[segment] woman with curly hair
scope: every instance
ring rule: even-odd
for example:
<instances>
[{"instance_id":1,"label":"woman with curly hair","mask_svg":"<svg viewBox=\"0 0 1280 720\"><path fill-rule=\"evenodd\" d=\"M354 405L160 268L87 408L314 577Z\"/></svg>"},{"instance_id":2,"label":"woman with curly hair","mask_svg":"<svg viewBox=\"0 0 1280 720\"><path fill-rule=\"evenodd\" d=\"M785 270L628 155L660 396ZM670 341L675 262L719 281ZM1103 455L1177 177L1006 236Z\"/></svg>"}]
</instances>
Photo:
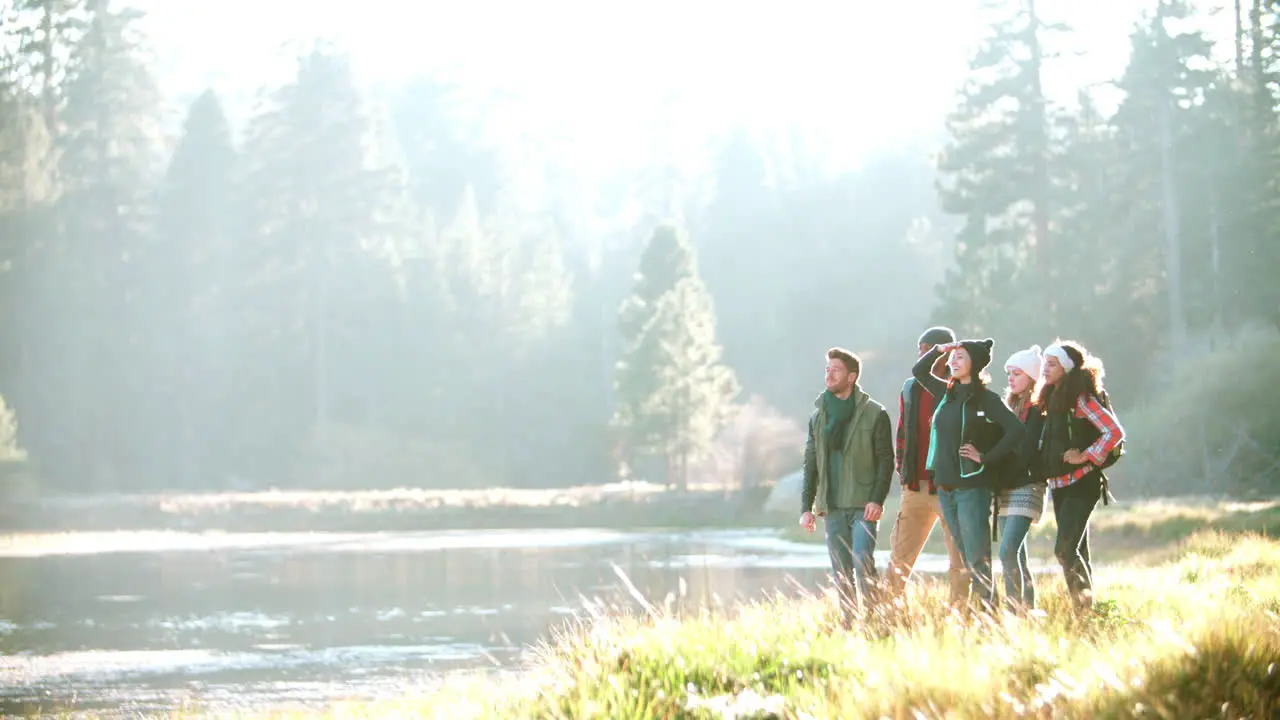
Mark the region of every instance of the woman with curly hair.
<instances>
[{"instance_id":1,"label":"woman with curly hair","mask_svg":"<svg viewBox=\"0 0 1280 720\"><path fill-rule=\"evenodd\" d=\"M1032 525L1040 521L1045 505L1046 485L1036 454L1036 448L1044 423L1044 413L1032 402L1041 386L1043 355L1039 344L1012 354L1005 362L1008 384L1004 397L1005 403L1026 427L1026 438L1021 452L1022 462L1013 464L1007 469L996 500L999 543L998 556L1001 562L1006 605L1015 612L1035 609L1035 589L1033 577L1029 567L1026 540Z\"/></svg>"},{"instance_id":2,"label":"woman with curly hair","mask_svg":"<svg viewBox=\"0 0 1280 720\"><path fill-rule=\"evenodd\" d=\"M1124 431L1110 407L1103 385L1104 371L1102 362L1076 342L1056 341L1044 351L1043 384L1034 402L1045 415L1045 425L1039 441L1039 457L1052 497L1057 527L1055 553L1063 569L1065 582L1073 605L1079 610L1090 610L1094 604L1088 528L1091 516L1104 491L1103 467L1124 438Z\"/></svg>"}]
</instances>

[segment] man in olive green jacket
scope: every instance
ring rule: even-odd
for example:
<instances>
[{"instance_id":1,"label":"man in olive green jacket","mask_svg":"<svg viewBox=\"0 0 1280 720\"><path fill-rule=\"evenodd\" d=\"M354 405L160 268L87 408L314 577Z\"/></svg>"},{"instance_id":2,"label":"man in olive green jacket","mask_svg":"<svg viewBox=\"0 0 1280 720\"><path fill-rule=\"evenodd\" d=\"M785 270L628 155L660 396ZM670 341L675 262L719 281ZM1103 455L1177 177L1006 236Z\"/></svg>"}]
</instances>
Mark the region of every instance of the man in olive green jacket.
<instances>
[{"instance_id":1,"label":"man in olive green jacket","mask_svg":"<svg viewBox=\"0 0 1280 720\"><path fill-rule=\"evenodd\" d=\"M819 396L809 423L804 455L801 527L812 533L816 528L816 516L824 516L827 542L836 583L842 599L844 624L850 624L857 593L867 607L874 601L877 576L874 559L878 525L894 472L894 442L890 417L884 406L874 400L857 385L862 363L856 355L839 347L827 351L826 391Z\"/></svg>"}]
</instances>

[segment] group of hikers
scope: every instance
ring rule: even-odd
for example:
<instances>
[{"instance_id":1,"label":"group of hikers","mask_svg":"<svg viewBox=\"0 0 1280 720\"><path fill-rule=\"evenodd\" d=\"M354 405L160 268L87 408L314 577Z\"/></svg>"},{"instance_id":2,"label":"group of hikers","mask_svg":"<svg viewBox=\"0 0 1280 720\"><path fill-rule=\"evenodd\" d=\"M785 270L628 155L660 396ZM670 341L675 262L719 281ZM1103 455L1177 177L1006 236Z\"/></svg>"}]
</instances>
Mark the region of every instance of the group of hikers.
<instances>
[{"instance_id":1,"label":"group of hikers","mask_svg":"<svg viewBox=\"0 0 1280 720\"><path fill-rule=\"evenodd\" d=\"M948 577L952 604L964 606L973 600L987 609L996 607L992 547L997 541L1004 579L1003 606L1017 613L1036 607L1035 585L1027 560L1027 536L1043 514L1047 495L1051 497L1057 528L1055 549L1074 608L1092 609L1093 584L1088 527L1093 510L1108 497L1105 472L1123 451L1124 433L1105 394L1102 362L1077 343L1057 341L1043 349L1037 345L1012 353L1003 365L1009 381L1002 397L990 387L991 339L958 340L948 327L931 327L918 340L919 358L901 391L895 439L888 411L859 387L862 363L856 354L838 346L827 351L826 390L816 399L804 451L801 527L813 533L818 515L824 517L827 547L848 626L860 597L863 607L901 596L924 545L940 519L950 559ZM892 531L889 567L882 583L873 561L879 525L895 469L901 480L902 500Z\"/></svg>"}]
</instances>

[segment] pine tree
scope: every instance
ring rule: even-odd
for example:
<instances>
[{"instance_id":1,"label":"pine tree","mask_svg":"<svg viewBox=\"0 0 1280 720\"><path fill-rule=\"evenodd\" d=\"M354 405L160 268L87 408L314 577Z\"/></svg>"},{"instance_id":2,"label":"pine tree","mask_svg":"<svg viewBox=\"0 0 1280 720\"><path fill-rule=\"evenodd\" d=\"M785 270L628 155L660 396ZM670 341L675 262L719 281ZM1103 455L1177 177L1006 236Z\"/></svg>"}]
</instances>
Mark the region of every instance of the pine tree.
<instances>
[{"instance_id":1,"label":"pine tree","mask_svg":"<svg viewBox=\"0 0 1280 720\"><path fill-rule=\"evenodd\" d=\"M56 218L58 232L46 248L34 296L49 310L48 329L33 352L43 373L38 380L51 394L42 403L57 414L24 414L24 422L45 441L58 444L31 449L42 458L42 468L55 479L89 484L95 489L111 489L118 477L130 474L149 462L152 446L144 434L130 434L129 428L147 425L131 399L147 392L144 331L138 312L142 298L136 260L146 251L149 240L149 190L153 187L158 140L159 94L148 61L145 39L138 29L141 12L114 9L104 0L87 2L87 23L68 60L63 105L56 134L61 185Z\"/></svg>"},{"instance_id":2,"label":"pine tree","mask_svg":"<svg viewBox=\"0 0 1280 720\"><path fill-rule=\"evenodd\" d=\"M613 423L625 456L624 473L629 471L640 455L658 452L660 439L645 405L659 390L659 379L639 354L648 329L657 313L660 300L682 280L693 277L695 271L694 254L684 234L673 223L663 223L656 228L642 254L638 270L634 276L632 293L624 300L619 310L618 323L622 346L622 356L617 365L615 376L615 405Z\"/></svg>"},{"instance_id":3,"label":"pine tree","mask_svg":"<svg viewBox=\"0 0 1280 720\"><path fill-rule=\"evenodd\" d=\"M58 194L57 159L54 141L40 111L39 97L30 90L29 54L22 52L23 38L14 21L22 20L0 7L0 44L6 46L0 50L0 335L7 339L0 348L0 377L5 395L0 401L0 463L22 461L26 455L19 442L15 408L23 408L23 416L39 418L39 406L55 394L37 383L43 368L34 367L32 348L48 329L31 292L51 237L53 208Z\"/></svg>"},{"instance_id":4,"label":"pine tree","mask_svg":"<svg viewBox=\"0 0 1280 720\"><path fill-rule=\"evenodd\" d=\"M995 334L1006 328L1052 327L1057 319L1050 288L1053 281L1053 148L1049 130L1052 117L1042 86L1046 54L1043 47L1046 34L1064 30L1064 26L1044 22L1038 15L1035 0L1019 0L1015 13L994 22L989 36L970 63L971 76L962 91L959 106L948 116L947 125L954 140L940 158L938 169L945 179L939 186L945 212L965 218L956 243L956 266L949 271L940 290L941 304L938 318L976 333Z\"/></svg>"},{"instance_id":5,"label":"pine tree","mask_svg":"<svg viewBox=\"0 0 1280 720\"><path fill-rule=\"evenodd\" d=\"M694 276L696 272L694 254L685 234L673 223L668 222L661 224L656 228L643 252L638 270L633 279L633 291L623 304L619 316L619 328L625 344L636 344L650 320L655 315L658 301L682 280Z\"/></svg>"},{"instance_id":6,"label":"pine tree","mask_svg":"<svg viewBox=\"0 0 1280 720\"><path fill-rule=\"evenodd\" d=\"M734 373L721 362L722 351L716 338L716 319L710 295L697 273L695 257L683 233L670 223L658 226L644 252L632 295L622 305L619 321L626 348L617 368L615 426L620 433L626 457L624 472L630 472L641 456L660 456L666 459L668 483L683 490L687 487L689 463L704 453L727 417L730 404L740 390Z\"/></svg>"},{"instance_id":7,"label":"pine tree","mask_svg":"<svg viewBox=\"0 0 1280 720\"><path fill-rule=\"evenodd\" d=\"M247 353L245 373L259 390L251 396L262 405L260 417L272 426L257 433L259 456L282 459L308 431L337 419L338 408L362 405L363 385L343 369L357 351L359 330L367 321L368 293L380 293L380 284L393 282L390 269L367 246L381 234L382 214L391 195L393 175L381 168L370 168L366 149L370 125L347 58L340 52L320 46L299 57L295 78L272 94L269 103L250 123L245 147L246 171L244 205L260 256L246 266L246 300L254 305L255 325L251 330L253 353Z\"/></svg>"},{"instance_id":8,"label":"pine tree","mask_svg":"<svg viewBox=\"0 0 1280 720\"><path fill-rule=\"evenodd\" d=\"M71 71L68 58L87 29L88 18L100 10L105 9L100 0L15 0L11 17L0 18L6 33L17 40L16 58L19 62L21 85L24 91L35 99L39 114L48 128L55 131L61 128L61 114L65 100L66 84Z\"/></svg>"},{"instance_id":9,"label":"pine tree","mask_svg":"<svg viewBox=\"0 0 1280 720\"><path fill-rule=\"evenodd\" d=\"M1188 268L1208 267L1209 217L1198 209L1207 206L1205 185L1212 177L1203 148L1212 144L1198 120L1204 116L1204 102L1215 76L1209 63L1211 45L1199 31L1170 32L1169 26L1190 16L1191 7L1180 0L1161 0L1149 19L1134 29L1130 62L1118 84L1126 94L1113 120L1122 161L1121 184L1128 190L1117 220L1128 232L1112 250L1122 258L1130 315L1160 318L1159 324L1139 334L1130 327L1129 338L1140 346L1153 347L1162 337L1173 347L1183 347L1190 329L1186 310Z\"/></svg>"},{"instance_id":10,"label":"pine tree","mask_svg":"<svg viewBox=\"0 0 1280 720\"><path fill-rule=\"evenodd\" d=\"M0 395L0 463L20 461L25 460L27 455L18 442L18 422L14 412L5 401L4 397ZM0 488L1 493L5 488Z\"/></svg>"},{"instance_id":11,"label":"pine tree","mask_svg":"<svg viewBox=\"0 0 1280 720\"><path fill-rule=\"evenodd\" d=\"M1253 0L1249 5L1247 21L1241 17L1234 112L1237 135L1236 147L1230 157L1236 169L1224 192L1222 233L1231 240L1224 242L1221 255L1221 294L1222 310L1227 322L1238 324L1262 320L1280 328L1280 285L1273 280L1274 268L1280 265L1280 126L1276 108L1280 101L1280 0Z\"/></svg>"},{"instance_id":12,"label":"pine tree","mask_svg":"<svg viewBox=\"0 0 1280 720\"><path fill-rule=\"evenodd\" d=\"M653 358L648 367L658 376L658 391L651 397L645 413L653 420L659 432L661 450L665 454L675 486L682 491L687 489L690 461L700 459L710 447L718 431L730 415L732 402L741 390L733 371L722 363L722 350L716 338L716 320L711 297L701 280L695 276L682 280L659 301L657 311L636 356Z\"/></svg>"},{"instance_id":13,"label":"pine tree","mask_svg":"<svg viewBox=\"0 0 1280 720\"><path fill-rule=\"evenodd\" d=\"M453 222L426 248L435 261L418 276L428 324L421 328L420 345L431 349L432 366L423 382L434 388L438 403L468 408L466 412L450 419L437 435L468 451L495 482L531 483L518 459L526 453L526 440L545 431L537 422L549 404L535 400L551 380L541 378L540 364L546 360L545 344L562 335L573 300L572 279L564 263L563 250L554 233L534 227L524 229L511 218L496 216L482 218L473 193L467 189ZM443 292L429 288L437 283Z\"/></svg>"},{"instance_id":14,"label":"pine tree","mask_svg":"<svg viewBox=\"0 0 1280 720\"><path fill-rule=\"evenodd\" d=\"M1128 268L1132 267L1124 207L1127 201L1123 159L1108 119L1101 115L1089 91L1080 91L1077 111L1060 118L1057 127L1063 149L1055 163L1056 187L1060 214L1054 260L1062 292L1057 293L1059 324L1052 332L1063 337L1088 338L1096 344L1113 347L1132 331L1133 317L1128 313L1116 313L1111 310L1128 305L1131 290L1125 280Z\"/></svg>"},{"instance_id":15,"label":"pine tree","mask_svg":"<svg viewBox=\"0 0 1280 720\"><path fill-rule=\"evenodd\" d=\"M234 191L238 161L230 127L218 96L210 89L198 97L192 105L160 190L155 243L145 258L148 323L153 333L152 394L158 401L150 411L156 421L152 431L172 452L164 454L159 471L172 485L197 486L201 481L230 474L225 454L201 453L201 449L226 448L232 428L224 421L239 389L229 381L233 374L226 349L237 346L235 298L240 289L232 236L238 228ZM173 404L174 397L185 399Z\"/></svg>"}]
</instances>

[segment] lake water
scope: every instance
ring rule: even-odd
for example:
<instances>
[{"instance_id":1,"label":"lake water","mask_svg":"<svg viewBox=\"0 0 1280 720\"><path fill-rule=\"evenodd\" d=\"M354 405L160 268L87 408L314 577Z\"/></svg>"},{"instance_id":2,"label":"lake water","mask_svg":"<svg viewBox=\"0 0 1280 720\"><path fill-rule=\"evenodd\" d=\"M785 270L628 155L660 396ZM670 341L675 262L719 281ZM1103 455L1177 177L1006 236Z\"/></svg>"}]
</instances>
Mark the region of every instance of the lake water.
<instances>
[{"instance_id":1,"label":"lake water","mask_svg":"<svg viewBox=\"0 0 1280 720\"><path fill-rule=\"evenodd\" d=\"M282 706L313 707L340 700L391 697L430 685L451 670L518 667L525 649L574 616L582 606L582 596L628 603L615 568L622 570L645 596L659 603L683 582L692 601L752 599L770 592L825 585L828 563L824 545L784 541L774 529L695 532L620 532L586 529L355 534L71 533L0 546L0 714L86 710L106 713L159 712L185 706L213 712ZM925 572L943 572L946 558L925 555L917 568ZM881 551L877 566L884 568L888 553Z\"/></svg>"}]
</instances>

